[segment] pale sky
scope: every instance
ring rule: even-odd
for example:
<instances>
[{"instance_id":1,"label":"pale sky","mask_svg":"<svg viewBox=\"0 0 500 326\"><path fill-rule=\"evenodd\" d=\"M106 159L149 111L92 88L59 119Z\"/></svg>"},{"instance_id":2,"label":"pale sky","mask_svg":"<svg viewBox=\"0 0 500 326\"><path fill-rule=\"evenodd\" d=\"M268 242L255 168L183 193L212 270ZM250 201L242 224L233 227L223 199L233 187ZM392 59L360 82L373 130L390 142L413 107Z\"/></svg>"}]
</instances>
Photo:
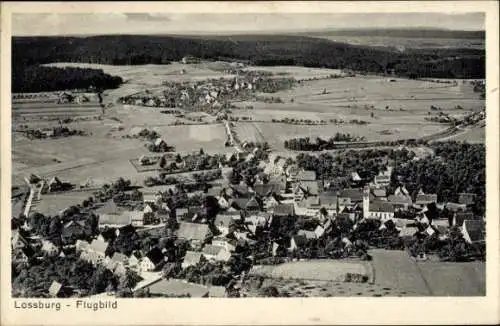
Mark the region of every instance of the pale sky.
<instances>
[{"instance_id":1,"label":"pale sky","mask_svg":"<svg viewBox=\"0 0 500 326\"><path fill-rule=\"evenodd\" d=\"M219 14L141 13L31 13L12 14L12 36L66 35L140 34L212 34L282 32L294 32L327 29L374 28L393 28L397 27L414 28L437 28L463 30L485 30L485 13L460 13L454 14L432 13L349 13L327 14L295 14L291 13L275 14L237 14L227 13Z\"/></svg>"}]
</instances>

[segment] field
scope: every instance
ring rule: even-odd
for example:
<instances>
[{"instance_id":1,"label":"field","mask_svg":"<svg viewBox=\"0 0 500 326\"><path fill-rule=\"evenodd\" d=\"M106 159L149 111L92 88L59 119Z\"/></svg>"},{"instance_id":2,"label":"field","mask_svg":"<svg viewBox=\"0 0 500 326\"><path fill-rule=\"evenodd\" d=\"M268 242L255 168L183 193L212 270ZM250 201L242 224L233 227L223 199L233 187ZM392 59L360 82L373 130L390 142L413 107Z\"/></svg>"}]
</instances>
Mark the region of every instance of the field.
<instances>
[{"instance_id":1,"label":"field","mask_svg":"<svg viewBox=\"0 0 500 326\"><path fill-rule=\"evenodd\" d=\"M296 279L305 279L317 281L343 281L347 273L365 275L369 277L371 276L371 269L365 264L359 261L355 261L351 262L338 260L315 260L313 261L300 261L287 263L276 265L254 266L250 273L252 275L260 275L271 278Z\"/></svg>"},{"instance_id":2,"label":"field","mask_svg":"<svg viewBox=\"0 0 500 326\"><path fill-rule=\"evenodd\" d=\"M447 296L474 295L485 295L485 264L479 262L459 263L416 262L404 251L372 250L373 262L375 273L375 283L382 286L394 287L405 291L410 295L426 296L430 295Z\"/></svg>"},{"instance_id":3,"label":"field","mask_svg":"<svg viewBox=\"0 0 500 326\"><path fill-rule=\"evenodd\" d=\"M113 103L98 120L96 116L102 113L95 101L82 105L52 103L54 96L43 97L38 100L16 100L13 104L13 130L18 130L21 125L31 128L51 128L58 125L57 119L64 117L83 118L89 121L79 121L68 124L68 128L86 131L91 136L79 136L57 139L29 140L20 132L13 133L12 149L13 159L13 184L22 183L22 178L34 172L47 177L55 175L67 181L79 183L91 178L101 182L109 182L123 175L139 185L149 174L155 176L156 172L138 173L130 161L148 153L144 140L123 138L134 128L145 128L156 130L166 142L180 152L193 152L203 148L206 153L225 153L234 151L233 147L225 147L226 135L223 124L202 124L214 119L202 113L186 113L186 117L197 118L203 116L201 123L163 113L161 108L150 108L116 104L116 98L147 90L154 92L161 91L163 81L186 81L196 79L231 77L223 72L226 66L220 63L206 63L187 65L176 63L168 65L118 66L56 63L57 66L72 66L101 68L107 73L123 77L126 81L119 89L105 91L104 103ZM264 96L280 97L284 103L274 104L253 101L234 103L242 109L233 109L231 115L237 117L251 117L253 122L235 122L235 131L241 141L267 141L274 150L284 152L283 141L295 137L330 137L339 132L365 137L367 141L412 138L435 133L448 127L444 124L433 123L423 119L438 112L429 110L431 105L440 106L443 112L452 115L461 115L481 109L485 105L468 81L447 84L433 82L371 76L359 76L343 78L302 81L293 89L271 94L257 94ZM278 66L274 67L247 67L252 70L264 70L301 79L316 77L322 78L340 72L336 70ZM476 128L455 136L453 139L479 142L484 141L484 128ZM272 119L280 120L285 118L300 120L327 121L327 125L310 126L272 123ZM349 121L354 119L368 121L369 125L343 124L332 124L331 119ZM176 122L184 125L172 126Z\"/></svg>"},{"instance_id":4,"label":"field","mask_svg":"<svg viewBox=\"0 0 500 326\"><path fill-rule=\"evenodd\" d=\"M32 205L31 211L35 211L45 215L52 216L59 214L59 212L73 205L82 204L82 202L94 194L90 191L73 191L71 192L66 192L62 194L47 194L42 196L40 201Z\"/></svg>"}]
</instances>

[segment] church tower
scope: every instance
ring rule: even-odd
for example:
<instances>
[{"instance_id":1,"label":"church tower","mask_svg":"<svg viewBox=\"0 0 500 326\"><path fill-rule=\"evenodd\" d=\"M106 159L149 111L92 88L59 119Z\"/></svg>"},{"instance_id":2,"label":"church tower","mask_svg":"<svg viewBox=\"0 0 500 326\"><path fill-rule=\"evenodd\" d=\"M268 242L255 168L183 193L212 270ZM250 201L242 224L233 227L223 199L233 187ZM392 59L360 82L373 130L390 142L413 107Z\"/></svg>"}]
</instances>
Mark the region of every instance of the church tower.
<instances>
[{"instance_id":1,"label":"church tower","mask_svg":"<svg viewBox=\"0 0 500 326\"><path fill-rule=\"evenodd\" d=\"M363 218L365 218L365 219L369 217L369 204L370 198L369 200L370 194L370 190L369 186L365 186L363 190Z\"/></svg>"}]
</instances>

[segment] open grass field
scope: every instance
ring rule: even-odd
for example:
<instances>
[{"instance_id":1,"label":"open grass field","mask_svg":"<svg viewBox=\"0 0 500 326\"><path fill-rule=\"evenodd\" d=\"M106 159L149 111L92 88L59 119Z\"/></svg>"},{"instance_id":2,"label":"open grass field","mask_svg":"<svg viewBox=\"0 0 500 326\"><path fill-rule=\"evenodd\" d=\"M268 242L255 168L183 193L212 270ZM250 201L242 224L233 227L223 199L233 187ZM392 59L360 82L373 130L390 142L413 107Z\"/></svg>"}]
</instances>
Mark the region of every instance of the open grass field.
<instances>
[{"instance_id":1,"label":"open grass field","mask_svg":"<svg viewBox=\"0 0 500 326\"><path fill-rule=\"evenodd\" d=\"M250 274L259 275L272 278L295 279L305 279L317 281L344 281L345 274L350 273L371 276L371 270L368 265L358 261L332 260L312 260L308 261L300 261L287 263L276 265L254 266L250 272Z\"/></svg>"},{"instance_id":2,"label":"open grass field","mask_svg":"<svg viewBox=\"0 0 500 326\"><path fill-rule=\"evenodd\" d=\"M372 261L375 273L375 283L381 286L394 287L406 291L408 295L423 296L433 295L444 296L485 295L485 264L480 262L458 263L416 262L404 251L372 250L373 261Z\"/></svg>"},{"instance_id":3,"label":"open grass field","mask_svg":"<svg viewBox=\"0 0 500 326\"><path fill-rule=\"evenodd\" d=\"M360 125L351 125L347 124L339 125L323 125L313 126L267 123L262 122L258 123L236 123L236 133L241 132L240 140L261 141L260 139L267 141L274 150L280 151L284 150L284 141L292 138L303 137L308 137L313 141L316 137L327 138L333 137L337 132L342 133L347 133L358 136L364 136L367 141L403 139L406 138L415 138L419 136L429 135L445 129L446 125L430 124L408 124L392 123Z\"/></svg>"},{"instance_id":4,"label":"open grass field","mask_svg":"<svg viewBox=\"0 0 500 326\"><path fill-rule=\"evenodd\" d=\"M32 211L35 211L45 215L52 216L59 214L59 212L73 205L81 204L85 200L94 195L92 191L74 191L72 192L66 192L59 194L50 194L42 195L41 200L32 206Z\"/></svg>"},{"instance_id":5,"label":"open grass field","mask_svg":"<svg viewBox=\"0 0 500 326\"><path fill-rule=\"evenodd\" d=\"M391 286L383 286L375 284L367 283L335 282L327 281L297 280L279 279L269 278L265 279L260 289L269 286L274 286L283 294L287 294L291 297L384 297L388 296L393 297L399 296L400 297L409 295L406 291L395 288ZM258 289L251 289L247 295L251 297L258 295Z\"/></svg>"}]
</instances>

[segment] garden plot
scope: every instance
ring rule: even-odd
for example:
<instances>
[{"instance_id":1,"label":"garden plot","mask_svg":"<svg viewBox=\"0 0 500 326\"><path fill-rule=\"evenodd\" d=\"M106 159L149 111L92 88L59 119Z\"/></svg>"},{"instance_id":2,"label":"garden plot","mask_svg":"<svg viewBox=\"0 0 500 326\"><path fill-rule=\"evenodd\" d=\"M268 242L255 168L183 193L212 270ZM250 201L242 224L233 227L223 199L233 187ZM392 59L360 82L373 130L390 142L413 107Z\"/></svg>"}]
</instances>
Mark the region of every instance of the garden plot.
<instances>
[{"instance_id":1,"label":"garden plot","mask_svg":"<svg viewBox=\"0 0 500 326\"><path fill-rule=\"evenodd\" d=\"M41 200L32 206L32 211L35 211L45 215L52 216L57 215L63 210L71 206L76 205L80 205L85 200L93 196L93 192L89 191L70 191L68 192L42 195Z\"/></svg>"}]
</instances>

